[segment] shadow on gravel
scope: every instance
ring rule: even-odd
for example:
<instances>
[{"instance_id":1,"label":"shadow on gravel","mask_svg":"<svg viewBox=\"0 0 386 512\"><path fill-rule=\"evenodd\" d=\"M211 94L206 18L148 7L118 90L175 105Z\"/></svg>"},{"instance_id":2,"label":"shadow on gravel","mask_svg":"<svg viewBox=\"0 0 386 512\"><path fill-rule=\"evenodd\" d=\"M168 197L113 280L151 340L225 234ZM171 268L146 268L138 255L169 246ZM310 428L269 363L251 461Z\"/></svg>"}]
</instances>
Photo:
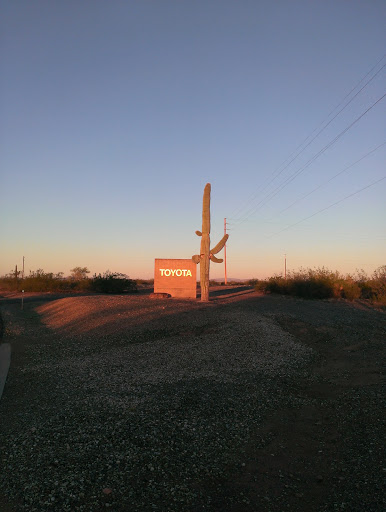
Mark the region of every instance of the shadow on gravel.
<instances>
[{"instance_id":1,"label":"shadow on gravel","mask_svg":"<svg viewBox=\"0 0 386 512\"><path fill-rule=\"evenodd\" d=\"M189 316L194 316L204 309L227 305L239 300L245 301L257 295L251 286L224 287L211 287L210 303L202 303L199 296L195 299L179 299L175 298L161 299L149 299L148 295L153 288L144 289L134 294L105 294L83 293L70 294L48 293L35 293L27 294L23 297L24 311L21 310L22 300L22 294L9 294L0 298L0 308L10 306L17 309L21 324L34 318L34 324L47 327L46 334L53 331L66 335L86 334L101 337L121 334L126 337L136 331L140 330L146 332L146 336L130 336L132 342L142 342L144 337L151 341L160 337L177 335L181 330L187 331L185 327ZM218 324L214 317L214 325Z\"/></svg>"}]
</instances>

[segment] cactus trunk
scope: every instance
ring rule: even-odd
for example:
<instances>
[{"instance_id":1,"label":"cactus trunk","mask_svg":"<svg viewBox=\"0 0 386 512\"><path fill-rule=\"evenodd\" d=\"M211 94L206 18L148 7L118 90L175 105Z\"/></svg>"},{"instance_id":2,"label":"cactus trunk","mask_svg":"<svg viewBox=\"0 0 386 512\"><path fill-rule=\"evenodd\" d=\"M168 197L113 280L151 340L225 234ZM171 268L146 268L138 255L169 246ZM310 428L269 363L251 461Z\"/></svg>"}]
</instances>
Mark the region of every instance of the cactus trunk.
<instances>
[{"instance_id":1,"label":"cactus trunk","mask_svg":"<svg viewBox=\"0 0 386 512\"><path fill-rule=\"evenodd\" d=\"M195 255L191 258L196 264L200 262L200 275L201 297L202 302L209 302L209 276L210 260L216 263L221 263L223 259L217 259L214 255L223 248L229 236L225 235L222 240L218 243L212 251L210 249L210 199L211 187L210 183L207 183L204 190L203 200L202 221L202 231L196 231L196 235L201 236L200 255Z\"/></svg>"},{"instance_id":2,"label":"cactus trunk","mask_svg":"<svg viewBox=\"0 0 386 512\"><path fill-rule=\"evenodd\" d=\"M201 301L205 302L209 301L209 278L210 256L210 235L203 233L201 241L201 248L200 253L201 257L200 264L200 275L201 297Z\"/></svg>"},{"instance_id":3,"label":"cactus trunk","mask_svg":"<svg viewBox=\"0 0 386 512\"><path fill-rule=\"evenodd\" d=\"M200 253L201 258L200 261L200 274L201 296L201 301L205 302L209 301L209 282L210 250L210 201L211 185L207 183L204 190L203 200L202 221L202 235Z\"/></svg>"}]
</instances>

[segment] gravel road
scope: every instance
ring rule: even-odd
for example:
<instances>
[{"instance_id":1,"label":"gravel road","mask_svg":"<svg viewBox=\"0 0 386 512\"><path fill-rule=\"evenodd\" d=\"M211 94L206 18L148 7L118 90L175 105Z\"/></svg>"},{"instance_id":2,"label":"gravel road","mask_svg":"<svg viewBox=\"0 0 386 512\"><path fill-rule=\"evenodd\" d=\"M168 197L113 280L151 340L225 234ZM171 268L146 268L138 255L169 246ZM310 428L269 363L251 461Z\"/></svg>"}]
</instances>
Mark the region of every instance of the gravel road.
<instances>
[{"instance_id":1,"label":"gravel road","mask_svg":"<svg viewBox=\"0 0 386 512\"><path fill-rule=\"evenodd\" d=\"M0 310L3 320L3 341L12 344L12 363L0 405L0 508L1 512L46 511L214 511L386 511L385 483L386 461L382 440L385 429L384 384L382 369L385 335L385 312L365 305L338 301L306 301L285 297L263 296L249 290L219 290L210 303L175 299L155 300L145 295L121 296L96 295L61 298L42 296L25 298L23 311L18 300L0 299Z\"/></svg>"}]
</instances>

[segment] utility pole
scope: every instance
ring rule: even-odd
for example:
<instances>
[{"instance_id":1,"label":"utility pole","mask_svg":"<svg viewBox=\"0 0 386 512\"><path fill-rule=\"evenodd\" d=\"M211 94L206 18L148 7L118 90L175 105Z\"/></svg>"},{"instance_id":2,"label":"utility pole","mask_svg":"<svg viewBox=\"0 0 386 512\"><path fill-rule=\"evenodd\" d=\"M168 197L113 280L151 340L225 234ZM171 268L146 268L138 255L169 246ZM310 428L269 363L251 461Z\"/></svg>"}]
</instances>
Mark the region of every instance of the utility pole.
<instances>
[{"instance_id":1,"label":"utility pole","mask_svg":"<svg viewBox=\"0 0 386 512\"><path fill-rule=\"evenodd\" d=\"M226 244L225 242L224 249L224 268L225 276L224 285L227 285L227 269L226 252ZM226 218L224 218L224 235L226 235Z\"/></svg>"},{"instance_id":2,"label":"utility pole","mask_svg":"<svg viewBox=\"0 0 386 512\"><path fill-rule=\"evenodd\" d=\"M24 279L24 266L25 258L23 255L23 265L22 276L23 281Z\"/></svg>"},{"instance_id":3,"label":"utility pole","mask_svg":"<svg viewBox=\"0 0 386 512\"><path fill-rule=\"evenodd\" d=\"M283 256L285 256L284 263L284 277L286 281L286 254Z\"/></svg>"}]
</instances>

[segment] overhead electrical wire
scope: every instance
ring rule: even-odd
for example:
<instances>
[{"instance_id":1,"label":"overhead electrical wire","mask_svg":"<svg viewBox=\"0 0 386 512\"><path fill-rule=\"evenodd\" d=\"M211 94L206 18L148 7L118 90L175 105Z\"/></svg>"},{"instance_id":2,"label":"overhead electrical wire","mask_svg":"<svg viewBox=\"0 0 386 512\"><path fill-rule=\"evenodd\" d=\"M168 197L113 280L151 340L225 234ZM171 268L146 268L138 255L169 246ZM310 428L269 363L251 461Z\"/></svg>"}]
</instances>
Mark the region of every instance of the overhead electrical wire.
<instances>
[{"instance_id":1,"label":"overhead electrical wire","mask_svg":"<svg viewBox=\"0 0 386 512\"><path fill-rule=\"evenodd\" d=\"M328 120L331 116L343 103L360 85L373 71L385 57L386 53L377 62L351 90L342 100L313 131L291 154L273 173L273 178L260 190L251 196L247 201L244 206L233 211L232 213L240 212L248 206L248 204L252 203L258 195L266 189L284 170L288 168L290 164L298 158L303 152L336 118L367 86L385 67L385 63L361 88L335 115L332 119ZM304 146L304 145L320 127L322 127L314 137ZM244 214L239 218L243 218L246 214ZM301 148L302 149L296 153L296 151ZM241 220L236 218L236 221ZM291 160L287 163L286 163L289 159Z\"/></svg>"},{"instance_id":2,"label":"overhead electrical wire","mask_svg":"<svg viewBox=\"0 0 386 512\"><path fill-rule=\"evenodd\" d=\"M270 184L288 168L291 163L295 161L298 156L325 130L338 116L362 91L379 73L382 69L386 67L386 63L371 78L344 106L329 122L325 124L321 130L309 141L307 145L302 148L302 150L297 153L294 158L291 159L280 172L276 174L272 180L267 184L267 186ZM318 158L318 153L317 155L314 159ZM313 161L312 159L310 165Z\"/></svg>"},{"instance_id":3,"label":"overhead electrical wire","mask_svg":"<svg viewBox=\"0 0 386 512\"><path fill-rule=\"evenodd\" d=\"M329 179L323 183L319 185L309 192L300 197L288 206L279 212L280 215L302 200L309 196L313 193L329 183L342 174L367 157L375 152L386 144L386 141L372 150L363 155L363 156L354 162L349 165Z\"/></svg>"},{"instance_id":4,"label":"overhead electrical wire","mask_svg":"<svg viewBox=\"0 0 386 512\"><path fill-rule=\"evenodd\" d=\"M240 218L233 220L233 224L237 225L242 223L246 220L253 214L265 205L270 200L274 197L298 176L301 174L318 158L328 149L333 145L362 118L381 101L386 97L386 93L379 98L365 111L335 137L312 157L312 158L307 161L305 165L286 178L286 180L280 184L264 198L253 208L249 210Z\"/></svg>"},{"instance_id":5,"label":"overhead electrical wire","mask_svg":"<svg viewBox=\"0 0 386 512\"><path fill-rule=\"evenodd\" d=\"M333 203L326 207L319 210L311 215L304 218L299 221L288 226L277 232L272 235L267 237L268 239L278 235L283 232L321 213L331 208L352 197L384 180L386 176L385 176L377 180L347 196Z\"/></svg>"}]
</instances>

